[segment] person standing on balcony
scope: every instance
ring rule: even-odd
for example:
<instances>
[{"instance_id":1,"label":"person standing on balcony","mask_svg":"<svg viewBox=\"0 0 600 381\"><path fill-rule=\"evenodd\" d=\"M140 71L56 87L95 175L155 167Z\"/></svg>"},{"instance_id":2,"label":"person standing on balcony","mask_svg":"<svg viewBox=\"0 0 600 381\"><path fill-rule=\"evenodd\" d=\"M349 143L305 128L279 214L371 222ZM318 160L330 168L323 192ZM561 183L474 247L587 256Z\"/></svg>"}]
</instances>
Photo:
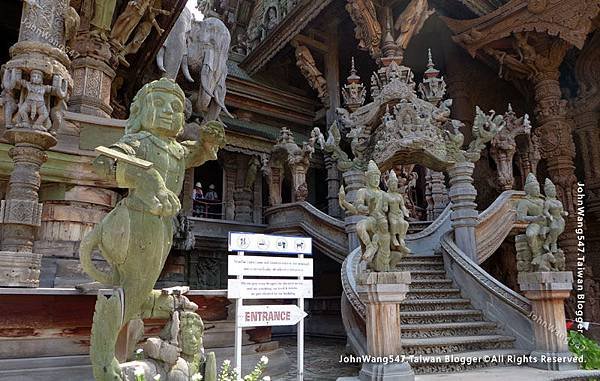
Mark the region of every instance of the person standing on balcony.
<instances>
[{"instance_id":1,"label":"person standing on balcony","mask_svg":"<svg viewBox=\"0 0 600 381\"><path fill-rule=\"evenodd\" d=\"M204 198L207 202L208 203L207 208L207 217L214 218L216 217L212 215L215 214L217 209L217 204L219 200L219 196L215 190L215 186L214 184L210 184L209 186L209 190L206 194Z\"/></svg>"},{"instance_id":2,"label":"person standing on balcony","mask_svg":"<svg viewBox=\"0 0 600 381\"><path fill-rule=\"evenodd\" d=\"M193 216L196 217L201 217L204 211L204 206L203 204L204 200L204 196L202 188L202 184L199 182L197 182L194 188L192 193L193 207Z\"/></svg>"}]
</instances>

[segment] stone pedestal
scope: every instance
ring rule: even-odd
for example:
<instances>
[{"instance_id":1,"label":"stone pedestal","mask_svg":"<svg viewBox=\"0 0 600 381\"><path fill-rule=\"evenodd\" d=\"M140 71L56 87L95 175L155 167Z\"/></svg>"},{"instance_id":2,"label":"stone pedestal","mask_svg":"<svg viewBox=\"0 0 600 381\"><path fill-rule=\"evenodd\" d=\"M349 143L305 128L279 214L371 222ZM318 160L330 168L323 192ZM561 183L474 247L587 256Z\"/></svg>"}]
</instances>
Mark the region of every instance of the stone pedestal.
<instances>
[{"instance_id":1,"label":"stone pedestal","mask_svg":"<svg viewBox=\"0 0 600 381\"><path fill-rule=\"evenodd\" d=\"M451 207L452 211L451 216L452 226L454 229L455 242L460 249L471 258L475 260L477 255L477 251L475 233L475 228L478 222L478 213L475 201L477 195L477 191L473 185L473 177L474 163L470 162L458 162L448 169L448 173L450 177L450 183L449 198L452 203Z\"/></svg>"},{"instance_id":2,"label":"stone pedestal","mask_svg":"<svg viewBox=\"0 0 600 381\"><path fill-rule=\"evenodd\" d=\"M357 170L350 170L343 173L343 178L345 185L346 199L349 203L353 203L356 199L357 190L366 186L365 171ZM348 236L348 247L350 252L361 245L356 232L356 223L365 217L361 216L351 215L346 215L344 219L346 232Z\"/></svg>"},{"instance_id":3,"label":"stone pedestal","mask_svg":"<svg viewBox=\"0 0 600 381\"><path fill-rule=\"evenodd\" d=\"M399 303L405 299L411 282L410 272L369 272L359 275L357 282L359 298L366 304L366 320L367 354L376 357L396 356L402 352L401 341L400 307ZM390 362L386 364L380 362L364 363L358 378L363 381L405 381L414 380L414 373L408 363Z\"/></svg>"},{"instance_id":4,"label":"stone pedestal","mask_svg":"<svg viewBox=\"0 0 600 381\"><path fill-rule=\"evenodd\" d=\"M574 356L568 350L564 303L569 296L572 289L573 276L572 272L533 272L531 273L520 273L518 277L519 284L526 297L532 301L532 312L531 316L534 326L535 341L536 349L530 354L539 360L529 365L533 367L550 370L565 370L578 369L574 362L553 362L553 358L563 359Z\"/></svg>"}]
</instances>

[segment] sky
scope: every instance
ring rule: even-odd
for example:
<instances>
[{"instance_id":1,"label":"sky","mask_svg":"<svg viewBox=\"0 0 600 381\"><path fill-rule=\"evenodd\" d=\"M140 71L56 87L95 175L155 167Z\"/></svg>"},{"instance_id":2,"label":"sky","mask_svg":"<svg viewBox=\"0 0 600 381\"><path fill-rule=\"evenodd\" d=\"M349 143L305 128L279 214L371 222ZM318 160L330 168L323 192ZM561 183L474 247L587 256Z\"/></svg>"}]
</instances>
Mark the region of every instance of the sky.
<instances>
[{"instance_id":1,"label":"sky","mask_svg":"<svg viewBox=\"0 0 600 381\"><path fill-rule=\"evenodd\" d=\"M204 17L202 13L196 9L197 0L188 0L186 6L192 13L193 14L195 19L198 20L202 20Z\"/></svg>"}]
</instances>

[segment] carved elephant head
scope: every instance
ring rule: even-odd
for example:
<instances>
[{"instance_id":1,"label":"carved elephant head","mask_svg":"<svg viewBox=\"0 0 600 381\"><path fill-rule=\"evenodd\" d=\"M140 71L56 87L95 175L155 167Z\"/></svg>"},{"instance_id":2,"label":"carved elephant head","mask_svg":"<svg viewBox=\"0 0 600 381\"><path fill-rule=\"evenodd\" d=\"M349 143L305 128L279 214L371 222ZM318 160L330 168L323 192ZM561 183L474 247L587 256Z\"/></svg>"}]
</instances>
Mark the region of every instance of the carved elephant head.
<instances>
[{"instance_id":1,"label":"carved elephant head","mask_svg":"<svg viewBox=\"0 0 600 381\"><path fill-rule=\"evenodd\" d=\"M231 36L225 24L219 19L211 17L199 22L193 22L191 31L188 40L188 63L194 78L200 78L200 86L195 106L198 111L205 114L205 120L216 120L222 109L229 115L224 102L226 90L227 62Z\"/></svg>"}]
</instances>

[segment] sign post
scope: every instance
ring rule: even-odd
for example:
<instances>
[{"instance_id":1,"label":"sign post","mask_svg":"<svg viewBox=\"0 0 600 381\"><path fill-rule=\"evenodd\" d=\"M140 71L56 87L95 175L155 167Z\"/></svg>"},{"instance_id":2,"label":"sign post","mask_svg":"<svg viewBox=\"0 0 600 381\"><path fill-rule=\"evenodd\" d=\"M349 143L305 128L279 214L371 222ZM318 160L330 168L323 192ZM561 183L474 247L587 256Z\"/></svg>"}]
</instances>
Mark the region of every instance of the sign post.
<instances>
[{"instance_id":1,"label":"sign post","mask_svg":"<svg viewBox=\"0 0 600 381\"><path fill-rule=\"evenodd\" d=\"M304 319L307 315L304 310L304 298L312 298L312 281L304 278L313 276L313 259L303 257L312 254L312 238L293 237L246 233L229 232L228 251L238 253L228 257L228 274L237 278L228 280L228 299L236 299L235 344L235 367L239 380L241 380L241 371L242 329L246 327L267 326L297 325L297 344L298 348L297 363L297 381L303 381L304 353ZM243 299L297 299L297 305L258 305L244 306ZM244 256L246 252L269 254L266 256ZM290 257L272 256L274 254L290 255ZM259 279L244 276L262 277Z\"/></svg>"}]
</instances>

